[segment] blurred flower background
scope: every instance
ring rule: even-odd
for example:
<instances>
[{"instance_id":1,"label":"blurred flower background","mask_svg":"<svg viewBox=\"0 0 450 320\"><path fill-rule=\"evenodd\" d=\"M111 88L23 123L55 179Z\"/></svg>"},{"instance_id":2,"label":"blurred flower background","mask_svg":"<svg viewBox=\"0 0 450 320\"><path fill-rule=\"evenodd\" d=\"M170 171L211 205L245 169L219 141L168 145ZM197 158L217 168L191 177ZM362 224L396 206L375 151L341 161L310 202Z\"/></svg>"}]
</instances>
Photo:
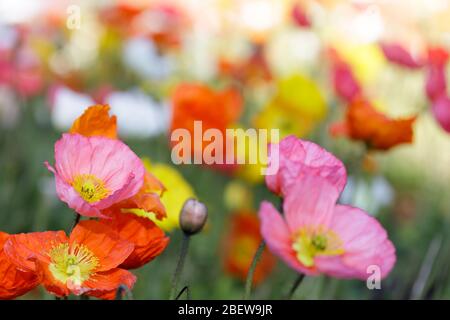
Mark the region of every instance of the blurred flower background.
<instances>
[{"instance_id":1,"label":"blurred flower background","mask_svg":"<svg viewBox=\"0 0 450 320\"><path fill-rule=\"evenodd\" d=\"M53 178L42 163L52 156L54 143L91 104L109 104L118 121L119 134L144 161L146 166L168 189L162 198L169 218L157 224L172 238L168 248L156 261L138 270L134 294L135 299L167 298L181 240L178 228L178 215L185 200L195 196L208 206L209 218L204 231L192 240L184 277L193 298L241 298L246 272L261 239L256 212L262 199L278 200L267 190L258 164L227 167L188 165L175 166L171 160L170 132L177 128L189 128L188 121L202 120L207 128L245 128L280 129L281 138L291 134L317 143L331 151L346 164L349 179L339 202L363 208L382 222L397 250L398 262L380 290L368 290L364 282L308 276L294 297L305 299L361 299L450 298L450 90L446 87L450 77L450 0L315 0L101 0L16 0L0 2L0 230L10 233L67 229L73 218L72 211L57 199ZM255 273L254 298L282 298L297 275L266 251ZM23 298L52 298L41 289L35 289Z\"/></svg>"}]
</instances>

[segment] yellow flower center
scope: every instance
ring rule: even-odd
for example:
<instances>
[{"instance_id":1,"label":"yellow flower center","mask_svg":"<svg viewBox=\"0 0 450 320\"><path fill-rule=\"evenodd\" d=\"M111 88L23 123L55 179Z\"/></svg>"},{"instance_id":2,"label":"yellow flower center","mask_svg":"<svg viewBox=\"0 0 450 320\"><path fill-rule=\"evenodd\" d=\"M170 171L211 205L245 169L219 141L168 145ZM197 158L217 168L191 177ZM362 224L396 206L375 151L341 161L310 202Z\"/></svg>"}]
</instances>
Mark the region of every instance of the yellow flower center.
<instances>
[{"instance_id":1,"label":"yellow flower center","mask_svg":"<svg viewBox=\"0 0 450 320\"><path fill-rule=\"evenodd\" d=\"M317 255L328 256L340 255L344 253L343 243L337 234L330 230L325 230L322 228L316 228L312 229L308 228L304 228L295 235L292 247L297 254L297 259L306 267L314 267L314 259Z\"/></svg>"},{"instance_id":2,"label":"yellow flower center","mask_svg":"<svg viewBox=\"0 0 450 320\"><path fill-rule=\"evenodd\" d=\"M74 188L85 201L89 203L93 203L101 200L105 198L109 195L110 191L106 188L103 181L95 176L90 174L82 174L75 177L72 185Z\"/></svg>"},{"instance_id":3,"label":"yellow flower center","mask_svg":"<svg viewBox=\"0 0 450 320\"><path fill-rule=\"evenodd\" d=\"M98 258L85 246L76 244L69 247L69 243L62 243L52 248L49 253L51 261L49 269L55 279L65 284L66 284L70 281L71 285L79 286L91 276L99 265Z\"/></svg>"}]
</instances>

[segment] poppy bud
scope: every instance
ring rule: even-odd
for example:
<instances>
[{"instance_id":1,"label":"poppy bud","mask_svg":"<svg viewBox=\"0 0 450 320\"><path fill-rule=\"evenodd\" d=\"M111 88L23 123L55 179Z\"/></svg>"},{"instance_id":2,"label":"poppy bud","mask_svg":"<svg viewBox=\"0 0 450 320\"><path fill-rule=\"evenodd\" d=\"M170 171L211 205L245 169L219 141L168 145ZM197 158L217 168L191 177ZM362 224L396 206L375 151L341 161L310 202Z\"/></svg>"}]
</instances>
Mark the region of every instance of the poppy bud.
<instances>
[{"instance_id":1,"label":"poppy bud","mask_svg":"<svg viewBox=\"0 0 450 320\"><path fill-rule=\"evenodd\" d=\"M181 211L179 223L182 230L188 235L192 235L197 233L201 231L206 222L208 213L207 212L207 207L202 203L194 199L188 199L185 203Z\"/></svg>"}]
</instances>

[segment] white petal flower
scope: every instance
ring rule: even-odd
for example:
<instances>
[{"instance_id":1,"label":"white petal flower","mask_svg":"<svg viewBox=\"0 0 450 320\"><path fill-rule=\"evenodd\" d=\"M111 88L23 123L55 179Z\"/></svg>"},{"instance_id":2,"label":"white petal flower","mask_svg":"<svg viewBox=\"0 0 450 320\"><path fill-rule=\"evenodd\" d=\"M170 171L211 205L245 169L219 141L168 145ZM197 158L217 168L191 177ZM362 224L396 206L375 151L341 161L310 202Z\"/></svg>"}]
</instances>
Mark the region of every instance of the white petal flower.
<instances>
[{"instance_id":1,"label":"white petal flower","mask_svg":"<svg viewBox=\"0 0 450 320\"><path fill-rule=\"evenodd\" d=\"M141 77L146 79L161 80L165 79L171 72L173 68L172 60L165 56L158 55L157 49L151 40L138 37L140 38L134 38L129 40L124 44L123 55L124 62L127 66Z\"/></svg>"},{"instance_id":2,"label":"white petal flower","mask_svg":"<svg viewBox=\"0 0 450 320\"><path fill-rule=\"evenodd\" d=\"M169 123L169 108L164 104L159 103L155 101L150 97L138 90L133 90L122 92L114 92L106 98L106 103L111 106L111 113L117 116L119 135L126 137L139 137L143 138L156 136L167 131Z\"/></svg>"},{"instance_id":3,"label":"white petal flower","mask_svg":"<svg viewBox=\"0 0 450 320\"><path fill-rule=\"evenodd\" d=\"M64 87L60 87L56 89L54 95L52 113L52 122L55 128L59 130L64 131L68 130L72 125L76 118L83 114L86 108L96 103L93 100L89 95L75 92L68 88Z\"/></svg>"}]
</instances>

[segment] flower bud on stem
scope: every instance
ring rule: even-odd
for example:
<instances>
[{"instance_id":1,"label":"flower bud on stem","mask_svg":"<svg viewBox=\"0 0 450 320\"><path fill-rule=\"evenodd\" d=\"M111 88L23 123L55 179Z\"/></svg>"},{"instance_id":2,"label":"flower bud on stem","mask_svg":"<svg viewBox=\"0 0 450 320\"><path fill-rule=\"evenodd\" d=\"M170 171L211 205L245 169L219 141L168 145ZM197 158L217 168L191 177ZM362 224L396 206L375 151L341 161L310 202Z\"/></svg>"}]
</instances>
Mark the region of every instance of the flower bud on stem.
<instances>
[{"instance_id":1,"label":"flower bud on stem","mask_svg":"<svg viewBox=\"0 0 450 320\"><path fill-rule=\"evenodd\" d=\"M189 246L190 238L191 236L200 232L205 224L207 219L207 210L206 206L202 203L194 199L188 199L185 203L182 209L179 222L181 228L183 232L183 237L182 241L180 254L175 272L173 276L171 290L170 295L170 299L172 300L176 299L178 283L183 269Z\"/></svg>"}]
</instances>

